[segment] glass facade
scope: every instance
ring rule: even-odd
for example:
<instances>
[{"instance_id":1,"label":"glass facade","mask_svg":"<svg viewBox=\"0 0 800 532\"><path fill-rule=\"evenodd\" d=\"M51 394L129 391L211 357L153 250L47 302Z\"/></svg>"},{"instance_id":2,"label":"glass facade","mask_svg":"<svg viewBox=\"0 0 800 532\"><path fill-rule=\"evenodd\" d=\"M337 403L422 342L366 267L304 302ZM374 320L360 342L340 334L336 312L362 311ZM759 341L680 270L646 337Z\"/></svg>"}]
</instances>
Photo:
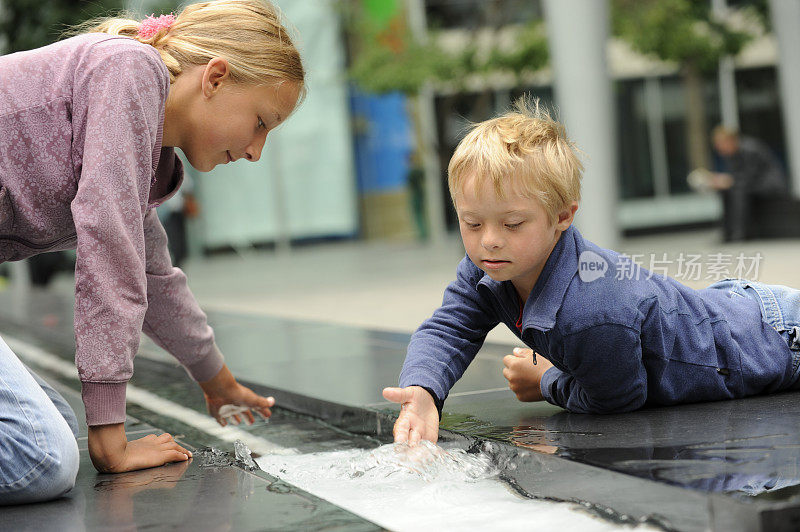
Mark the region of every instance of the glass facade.
<instances>
[{"instance_id":1,"label":"glass facade","mask_svg":"<svg viewBox=\"0 0 800 532\"><path fill-rule=\"evenodd\" d=\"M686 176L692 170L688 154L686 89L682 77L675 75L618 79L613 81L615 101L619 188L623 209L627 201L636 201L641 209L641 201L681 201L694 196L687 183ZM554 109L554 94L551 85L518 87L507 90L491 90L440 95L436 99L437 126L442 179L447 205L447 224L449 229L455 229L457 224L446 189L446 168L450 157L471 123L487 119L508 108L516 99L525 94L538 98L542 104ZM776 70L773 66L737 70L735 74L737 101L741 133L761 139L771 147L785 164L785 148ZM721 120L718 78L715 73L704 77L703 91L708 148L712 165L717 167L718 163L711 149L710 132Z\"/></svg>"},{"instance_id":2,"label":"glass facade","mask_svg":"<svg viewBox=\"0 0 800 532\"><path fill-rule=\"evenodd\" d=\"M737 100L741 133L747 135L755 137L766 143L777 155L786 168L786 152L782 114L776 67L768 67L743 69L736 71Z\"/></svg>"},{"instance_id":3,"label":"glass facade","mask_svg":"<svg viewBox=\"0 0 800 532\"><path fill-rule=\"evenodd\" d=\"M620 182L620 194L622 199L650 197L655 195L655 184L651 148L651 137L649 131L647 98L645 81L641 79L617 81L614 85L614 93L616 97L618 147L618 167Z\"/></svg>"}]
</instances>

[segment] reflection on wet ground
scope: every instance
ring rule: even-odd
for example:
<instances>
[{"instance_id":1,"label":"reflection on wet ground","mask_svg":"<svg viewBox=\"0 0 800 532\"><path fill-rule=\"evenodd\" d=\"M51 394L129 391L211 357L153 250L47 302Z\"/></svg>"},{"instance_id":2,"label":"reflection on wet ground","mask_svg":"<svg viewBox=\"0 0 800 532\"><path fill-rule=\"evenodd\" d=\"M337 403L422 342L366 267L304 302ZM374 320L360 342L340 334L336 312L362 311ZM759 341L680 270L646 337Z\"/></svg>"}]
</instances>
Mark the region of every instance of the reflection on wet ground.
<instances>
[{"instance_id":1,"label":"reflection on wet ground","mask_svg":"<svg viewBox=\"0 0 800 532\"><path fill-rule=\"evenodd\" d=\"M706 492L724 493L744 499L759 497L771 500L797 500L800 477L800 398L796 392L775 396L646 410L618 416L592 416L561 412L545 417L521 418L515 426L497 426L472 419L444 421L448 429L475 437L504 441L536 451L637 476Z\"/></svg>"}]
</instances>

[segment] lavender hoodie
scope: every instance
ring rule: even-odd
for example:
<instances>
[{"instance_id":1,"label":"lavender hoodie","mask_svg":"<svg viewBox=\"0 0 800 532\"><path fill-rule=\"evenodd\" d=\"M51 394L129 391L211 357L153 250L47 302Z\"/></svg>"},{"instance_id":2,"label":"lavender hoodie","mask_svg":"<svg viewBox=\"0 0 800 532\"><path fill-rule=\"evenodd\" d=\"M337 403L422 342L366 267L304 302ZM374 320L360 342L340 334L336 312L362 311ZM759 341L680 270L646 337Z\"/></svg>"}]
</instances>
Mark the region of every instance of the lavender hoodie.
<instances>
[{"instance_id":1,"label":"lavender hoodie","mask_svg":"<svg viewBox=\"0 0 800 532\"><path fill-rule=\"evenodd\" d=\"M87 33L38 49L0 57L0 262L22 259L41 252L77 248L75 307L76 357L88 425L119 423L125 420L125 392L142 331L177 358L196 381L210 380L221 369L223 361L206 318L190 292L183 272L171 265L166 245L166 236L153 207L173 195L182 182L183 168L172 148L161 147L165 104L170 86L168 72L156 49L125 37Z\"/></svg>"}]
</instances>

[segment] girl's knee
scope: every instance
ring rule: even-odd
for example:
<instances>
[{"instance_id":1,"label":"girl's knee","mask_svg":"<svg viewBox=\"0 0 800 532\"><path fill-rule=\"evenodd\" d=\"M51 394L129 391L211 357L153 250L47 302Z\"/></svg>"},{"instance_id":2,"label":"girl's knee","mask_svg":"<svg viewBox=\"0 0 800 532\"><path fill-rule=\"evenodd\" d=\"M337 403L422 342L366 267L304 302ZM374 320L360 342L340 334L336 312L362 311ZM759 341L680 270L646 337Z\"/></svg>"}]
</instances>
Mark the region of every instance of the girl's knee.
<instances>
[{"instance_id":1,"label":"girl's knee","mask_svg":"<svg viewBox=\"0 0 800 532\"><path fill-rule=\"evenodd\" d=\"M61 451L60 467L58 468L57 473L53 475L53 479L52 498L56 498L66 494L74 488L79 468L80 456L76 440L73 438Z\"/></svg>"},{"instance_id":2,"label":"girl's knee","mask_svg":"<svg viewBox=\"0 0 800 532\"><path fill-rule=\"evenodd\" d=\"M67 432L63 430L54 441L54 446L47 451L51 461L48 471L48 477L45 487L46 500L57 498L67 493L74 487L80 463L80 455L77 442L71 430Z\"/></svg>"},{"instance_id":3,"label":"girl's knee","mask_svg":"<svg viewBox=\"0 0 800 532\"><path fill-rule=\"evenodd\" d=\"M59 430L48 435L46 447L40 448L38 453L32 454L20 449L19 458L26 454L31 463L29 468L20 468L20 477L16 479L4 479L7 483L0 487L0 504L19 504L49 501L61 497L67 493L75 486L80 460L80 455L77 442L65 422Z\"/></svg>"},{"instance_id":4,"label":"girl's knee","mask_svg":"<svg viewBox=\"0 0 800 532\"><path fill-rule=\"evenodd\" d=\"M59 409L67 424L74 437L77 438L79 433L79 423L77 417L71 408L68 410Z\"/></svg>"}]
</instances>

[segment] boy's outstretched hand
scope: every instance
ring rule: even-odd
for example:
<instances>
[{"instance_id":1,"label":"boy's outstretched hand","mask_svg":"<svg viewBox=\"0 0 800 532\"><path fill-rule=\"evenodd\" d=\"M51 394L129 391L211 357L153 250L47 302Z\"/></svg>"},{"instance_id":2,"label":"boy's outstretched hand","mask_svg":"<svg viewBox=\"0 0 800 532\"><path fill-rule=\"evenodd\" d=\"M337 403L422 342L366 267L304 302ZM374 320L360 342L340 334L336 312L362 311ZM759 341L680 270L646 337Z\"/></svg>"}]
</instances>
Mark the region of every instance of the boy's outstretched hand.
<instances>
[{"instance_id":1,"label":"boy's outstretched hand","mask_svg":"<svg viewBox=\"0 0 800 532\"><path fill-rule=\"evenodd\" d=\"M519 400L525 402L541 401L543 398L540 387L542 377L547 370L554 365L541 356L537 356L537 364L533 365L533 350L525 348L515 348L512 355L505 356L503 360L504 365L503 376L509 381L509 387L516 395Z\"/></svg>"},{"instance_id":2,"label":"boy's outstretched hand","mask_svg":"<svg viewBox=\"0 0 800 532\"><path fill-rule=\"evenodd\" d=\"M208 381L198 383L204 392L209 414L217 420L220 425L224 426L228 423L220 413L220 408L227 404L245 407L252 409L259 413L262 417L267 418L271 416L270 407L274 406L275 400L271 397L264 397L260 396L248 388L238 383L226 365L224 365L215 377ZM240 416L244 416L250 425L255 421L253 414L249 409L233 416L236 424L241 422Z\"/></svg>"},{"instance_id":3,"label":"boy's outstretched hand","mask_svg":"<svg viewBox=\"0 0 800 532\"><path fill-rule=\"evenodd\" d=\"M383 397L389 401L401 404L401 411L394 426L393 433L396 444L405 442L413 446L419 443L421 439L429 440L435 444L438 439L439 417L438 411L432 397L424 388L417 386L410 386L404 388L390 387L383 389Z\"/></svg>"}]
</instances>

